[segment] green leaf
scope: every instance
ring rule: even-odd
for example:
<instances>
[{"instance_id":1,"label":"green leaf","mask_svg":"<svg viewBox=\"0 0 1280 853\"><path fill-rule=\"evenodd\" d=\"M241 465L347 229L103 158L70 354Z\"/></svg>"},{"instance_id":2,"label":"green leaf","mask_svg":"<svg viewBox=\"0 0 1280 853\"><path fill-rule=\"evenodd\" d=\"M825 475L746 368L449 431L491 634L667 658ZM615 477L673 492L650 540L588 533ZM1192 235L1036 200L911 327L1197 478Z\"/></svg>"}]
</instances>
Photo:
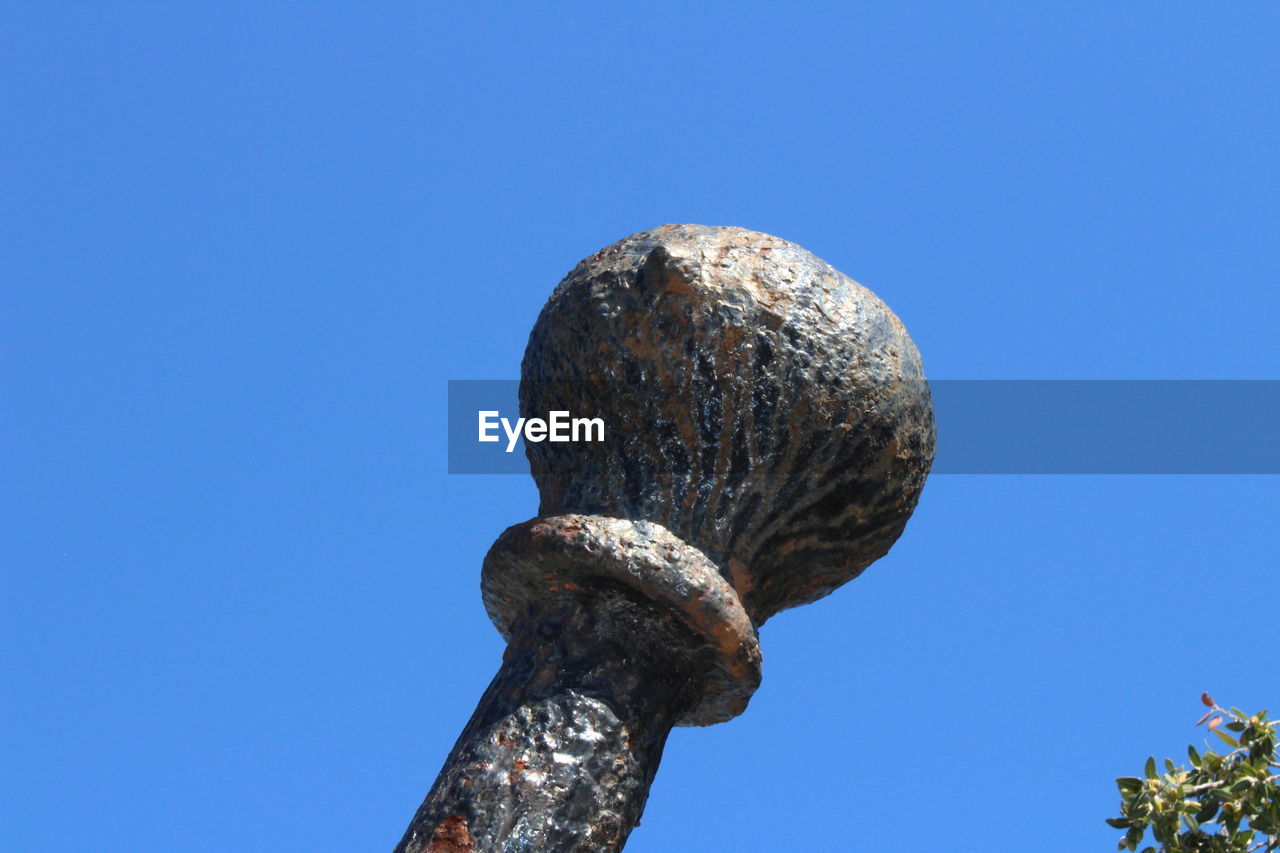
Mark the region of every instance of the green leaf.
<instances>
[{"instance_id":1,"label":"green leaf","mask_svg":"<svg viewBox=\"0 0 1280 853\"><path fill-rule=\"evenodd\" d=\"M1157 775L1156 765L1154 756L1151 756L1147 759L1144 770L1147 779L1155 779Z\"/></svg>"},{"instance_id":2,"label":"green leaf","mask_svg":"<svg viewBox=\"0 0 1280 853\"><path fill-rule=\"evenodd\" d=\"M1222 741L1233 748L1238 748L1239 744L1234 738L1222 731L1215 729L1214 732Z\"/></svg>"},{"instance_id":3,"label":"green leaf","mask_svg":"<svg viewBox=\"0 0 1280 853\"><path fill-rule=\"evenodd\" d=\"M1129 818L1107 818L1106 823L1116 829L1125 829L1131 826L1132 822Z\"/></svg>"},{"instance_id":4,"label":"green leaf","mask_svg":"<svg viewBox=\"0 0 1280 853\"><path fill-rule=\"evenodd\" d=\"M1188 753L1190 760L1194 767L1199 768L1201 765L1201 758L1194 746L1190 745L1188 747Z\"/></svg>"},{"instance_id":5,"label":"green leaf","mask_svg":"<svg viewBox=\"0 0 1280 853\"><path fill-rule=\"evenodd\" d=\"M1116 779L1117 786L1122 794L1136 793L1142 789L1142 780L1135 777L1120 777Z\"/></svg>"},{"instance_id":6,"label":"green leaf","mask_svg":"<svg viewBox=\"0 0 1280 853\"><path fill-rule=\"evenodd\" d=\"M1200 826L1195 817L1189 814L1184 814L1181 816L1183 821L1191 832L1196 833L1200 832Z\"/></svg>"},{"instance_id":7,"label":"green leaf","mask_svg":"<svg viewBox=\"0 0 1280 853\"><path fill-rule=\"evenodd\" d=\"M1245 730L1246 726L1244 723L1233 721L1225 724L1224 728L1236 732L1241 732Z\"/></svg>"},{"instance_id":8,"label":"green leaf","mask_svg":"<svg viewBox=\"0 0 1280 853\"><path fill-rule=\"evenodd\" d=\"M1167 772L1171 774L1176 773L1177 769L1171 759L1167 758L1164 761Z\"/></svg>"}]
</instances>

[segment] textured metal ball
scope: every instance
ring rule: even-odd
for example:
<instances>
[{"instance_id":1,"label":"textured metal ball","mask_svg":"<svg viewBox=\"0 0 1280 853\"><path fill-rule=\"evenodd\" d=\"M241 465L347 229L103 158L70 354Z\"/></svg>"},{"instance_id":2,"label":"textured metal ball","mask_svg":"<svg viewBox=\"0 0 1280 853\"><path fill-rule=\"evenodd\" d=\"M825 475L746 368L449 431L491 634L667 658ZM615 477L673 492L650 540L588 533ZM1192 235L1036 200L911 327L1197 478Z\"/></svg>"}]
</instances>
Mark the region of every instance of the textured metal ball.
<instances>
[{"instance_id":1,"label":"textured metal ball","mask_svg":"<svg viewBox=\"0 0 1280 853\"><path fill-rule=\"evenodd\" d=\"M918 352L899 320L873 293L802 248L773 236L734 227L668 225L627 237L580 262L555 290L535 323L524 358L520 393L522 416L541 417L556 410L605 419L603 442L525 443L541 497L540 515L592 514L660 524L705 554L731 583L757 626L779 610L823 597L887 552L902 531L919 497L935 451L933 411Z\"/></svg>"}]
</instances>

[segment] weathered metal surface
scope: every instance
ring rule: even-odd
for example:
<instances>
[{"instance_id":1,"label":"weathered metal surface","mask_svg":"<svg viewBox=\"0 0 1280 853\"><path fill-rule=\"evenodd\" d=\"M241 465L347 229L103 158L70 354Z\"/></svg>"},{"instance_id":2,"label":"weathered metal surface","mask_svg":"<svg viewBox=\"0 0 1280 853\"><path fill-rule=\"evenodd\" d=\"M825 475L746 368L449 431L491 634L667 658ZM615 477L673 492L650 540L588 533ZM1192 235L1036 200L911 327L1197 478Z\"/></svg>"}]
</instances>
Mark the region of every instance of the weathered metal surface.
<instances>
[{"instance_id":1,"label":"weathered metal surface","mask_svg":"<svg viewBox=\"0 0 1280 853\"><path fill-rule=\"evenodd\" d=\"M482 593L489 616L505 637L510 638L512 625L531 601L580 589L598 580L635 591L641 599L663 607L683 622L709 653L710 669L700 674L701 688L698 704L677 718L677 725L707 725L728 720L742 712L761 679L761 655L756 631L733 588L705 556L657 524L596 516L575 515L533 520L507 529L492 547L485 560L482 575Z\"/></svg>"},{"instance_id":2,"label":"weathered metal surface","mask_svg":"<svg viewBox=\"0 0 1280 853\"><path fill-rule=\"evenodd\" d=\"M441 774L396 851L403 853L444 853L449 850L508 852L619 850L638 821L667 736L674 720L694 704L701 687L696 676L710 664L699 651L699 643L679 620L620 588L586 585L577 592L538 601L515 623L503 664L447 760Z\"/></svg>"},{"instance_id":3,"label":"weathered metal surface","mask_svg":"<svg viewBox=\"0 0 1280 853\"><path fill-rule=\"evenodd\" d=\"M885 553L900 534L918 499L934 453L934 415L918 352L895 315L869 291L795 244L745 229L671 225L631 236L582 261L556 288L531 333L522 368L521 414L533 418L555 410L606 419L604 442L525 443L541 497L539 517L506 530L486 557L482 585L486 610L510 643L501 668L398 849L405 851L606 851L620 849L641 811L670 726L711 724L741 713L761 678L757 627L777 611L826 595Z\"/></svg>"},{"instance_id":4,"label":"weathered metal surface","mask_svg":"<svg viewBox=\"0 0 1280 853\"><path fill-rule=\"evenodd\" d=\"M603 413L609 426L603 443L528 443L527 450L541 495L540 515L593 514L658 522L723 568L758 626L774 612L824 596L884 554L899 535L916 503L933 456L934 432L932 408L917 349L896 317L873 293L798 246L768 235L737 228L669 225L628 237L581 262L556 288L535 324L524 358L520 393L522 414L530 416L563 409L578 414Z\"/></svg>"}]
</instances>

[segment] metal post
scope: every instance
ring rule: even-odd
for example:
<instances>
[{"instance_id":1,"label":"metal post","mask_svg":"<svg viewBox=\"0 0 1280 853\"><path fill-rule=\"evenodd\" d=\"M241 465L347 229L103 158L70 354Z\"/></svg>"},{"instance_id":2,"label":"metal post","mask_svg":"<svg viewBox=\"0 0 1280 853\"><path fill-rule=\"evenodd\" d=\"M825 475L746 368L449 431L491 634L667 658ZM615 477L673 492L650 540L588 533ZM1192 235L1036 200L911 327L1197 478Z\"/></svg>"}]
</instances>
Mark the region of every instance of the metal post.
<instances>
[{"instance_id":1,"label":"metal post","mask_svg":"<svg viewBox=\"0 0 1280 853\"><path fill-rule=\"evenodd\" d=\"M509 642L502 665L396 850L412 853L620 850L639 818L671 726L720 723L742 712L761 678L757 628L775 612L825 596L889 550L913 510L934 455L933 411L918 352L896 317L872 293L795 244L739 228L672 225L633 235L582 261L555 290L533 328L521 371L521 415L540 418L555 410L605 419L604 441L525 443L541 498L538 517L504 531L483 561L482 592L488 614Z\"/></svg>"}]
</instances>

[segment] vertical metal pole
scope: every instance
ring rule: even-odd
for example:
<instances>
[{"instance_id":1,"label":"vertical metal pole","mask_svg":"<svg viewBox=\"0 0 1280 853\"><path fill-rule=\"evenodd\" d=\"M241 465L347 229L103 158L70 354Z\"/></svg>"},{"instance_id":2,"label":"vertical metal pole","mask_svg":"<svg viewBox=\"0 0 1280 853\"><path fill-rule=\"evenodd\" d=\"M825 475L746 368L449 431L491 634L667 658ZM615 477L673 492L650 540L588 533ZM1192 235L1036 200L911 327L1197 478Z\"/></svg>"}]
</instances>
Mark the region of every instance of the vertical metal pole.
<instances>
[{"instance_id":1,"label":"vertical metal pole","mask_svg":"<svg viewBox=\"0 0 1280 853\"><path fill-rule=\"evenodd\" d=\"M547 602L533 608L518 624L499 671L480 702L398 850L408 853L451 850L620 850L631 828L638 822L669 731L678 716L693 706L698 694L695 639L684 628L650 606L619 591L604 589Z\"/></svg>"}]
</instances>

